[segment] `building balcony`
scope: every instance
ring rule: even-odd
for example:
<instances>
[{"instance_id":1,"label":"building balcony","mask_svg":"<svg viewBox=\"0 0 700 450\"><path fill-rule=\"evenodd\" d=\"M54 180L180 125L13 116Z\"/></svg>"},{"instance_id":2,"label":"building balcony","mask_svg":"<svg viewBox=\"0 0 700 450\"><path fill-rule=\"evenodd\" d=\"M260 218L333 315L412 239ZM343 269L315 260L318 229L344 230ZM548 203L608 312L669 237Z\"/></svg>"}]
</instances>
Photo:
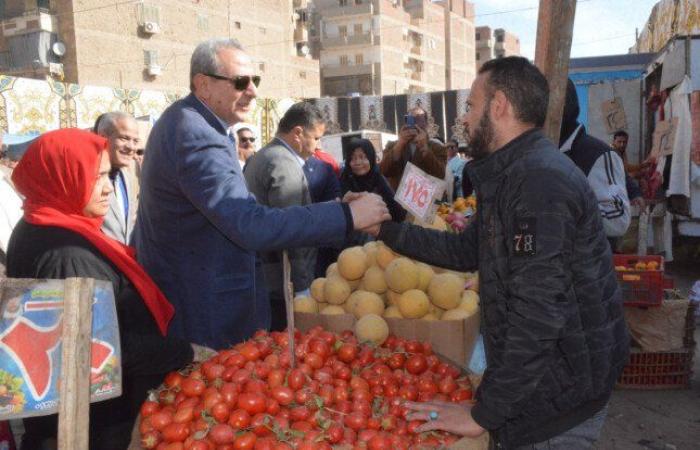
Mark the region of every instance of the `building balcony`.
<instances>
[{"instance_id":1,"label":"building balcony","mask_svg":"<svg viewBox=\"0 0 700 450\"><path fill-rule=\"evenodd\" d=\"M323 37L321 40L321 44L324 49L355 45L374 45L379 43L379 38L370 33L365 33L357 35L352 35L333 37Z\"/></svg>"},{"instance_id":2,"label":"building balcony","mask_svg":"<svg viewBox=\"0 0 700 450\"><path fill-rule=\"evenodd\" d=\"M475 41L476 48L485 48L492 47L494 44L493 39L483 39Z\"/></svg>"},{"instance_id":3,"label":"building balcony","mask_svg":"<svg viewBox=\"0 0 700 450\"><path fill-rule=\"evenodd\" d=\"M13 17L7 18L1 21L3 35L7 37L41 31L53 33L57 31L57 23L55 15L50 14L47 10L41 9L35 9Z\"/></svg>"},{"instance_id":4,"label":"building balcony","mask_svg":"<svg viewBox=\"0 0 700 450\"><path fill-rule=\"evenodd\" d=\"M308 42L309 38L308 28L305 26L297 26L294 30L294 41L295 43L304 42Z\"/></svg>"},{"instance_id":5,"label":"building balcony","mask_svg":"<svg viewBox=\"0 0 700 450\"><path fill-rule=\"evenodd\" d=\"M324 18L340 17L345 16L359 15L374 14L374 7L372 3L363 3L358 5L356 4L348 4L347 6L324 9L322 14Z\"/></svg>"},{"instance_id":6,"label":"building balcony","mask_svg":"<svg viewBox=\"0 0 700 450\"><path fill-rule=\"evenodd\" d=\"M362 64L358 65L334 66L321 66L321 77L323 78L338 77L359 75L373 74L373 64Z\"/></svg>"}]
</instances>

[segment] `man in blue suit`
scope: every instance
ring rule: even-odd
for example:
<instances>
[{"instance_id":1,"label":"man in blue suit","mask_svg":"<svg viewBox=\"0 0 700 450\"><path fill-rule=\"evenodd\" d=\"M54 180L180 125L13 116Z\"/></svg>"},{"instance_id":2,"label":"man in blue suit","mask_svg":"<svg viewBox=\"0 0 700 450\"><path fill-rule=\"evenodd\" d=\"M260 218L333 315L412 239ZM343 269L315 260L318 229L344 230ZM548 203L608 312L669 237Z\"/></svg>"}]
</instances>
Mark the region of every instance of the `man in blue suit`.
<instances>
[{"instance_id":1,"label":"man in blue suit","mask_svg":"<svg viewBox=\"0 0 700 450\"><path fill-rule=\"evenodd\" d=\"M169 329L173 334L198 344L220 349L249 338L256 330L270 326L270 308L260 263L255 253L304 246L326 246L342 241L354 229L372 228L390 217L386 206L379 197L368 194L354 198L349 203L331 202L278 209L261 206L248 191L238 163L236 146L225 130L244 119L250 110L260 78L254 75L252 60L237 41L229 39L214 39L200 44L192 55L190 75L191 94L170 106L155 125L149 137L142 174L141 194L135 238L138 259L177 309Z\"/></svg>"}]
</instances>

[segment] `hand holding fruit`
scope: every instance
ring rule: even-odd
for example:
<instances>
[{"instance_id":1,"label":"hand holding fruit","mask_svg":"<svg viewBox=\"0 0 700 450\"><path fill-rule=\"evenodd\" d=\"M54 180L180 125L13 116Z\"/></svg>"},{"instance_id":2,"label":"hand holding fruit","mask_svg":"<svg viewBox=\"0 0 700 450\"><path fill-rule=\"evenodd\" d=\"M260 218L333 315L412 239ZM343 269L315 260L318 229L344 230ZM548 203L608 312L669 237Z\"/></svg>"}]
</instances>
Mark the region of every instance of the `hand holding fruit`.
<instances>
[{"instance_id":1,"label":"hand holding fruit","mask_svg":"<svg viewBox=\"0 0 700 450\"><path fill-rule=\"evenodd\" d=\"M424 432L434 430L440 430L467 437L477 437L487 431L474 421L471 414L471 406L460 404L436 401L418 403L414 402L407 402L403 405L410 411L407 417L408 420L420 420L427 421L416 429L416 432ZM436 413L436 419L431 419L431 413Z\"/></svg>"}]
</instances>

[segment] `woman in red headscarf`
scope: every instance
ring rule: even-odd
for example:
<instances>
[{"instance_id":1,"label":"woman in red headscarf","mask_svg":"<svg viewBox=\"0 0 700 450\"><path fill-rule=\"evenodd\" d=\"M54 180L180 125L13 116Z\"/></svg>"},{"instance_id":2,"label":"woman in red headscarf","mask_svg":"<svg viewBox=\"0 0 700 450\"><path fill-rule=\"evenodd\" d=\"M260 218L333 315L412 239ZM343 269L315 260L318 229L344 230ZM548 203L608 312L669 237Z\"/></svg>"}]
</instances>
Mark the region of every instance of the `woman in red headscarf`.
<instances>
[{"instance_id":1,"label":"woman in red headscarf","mask_svg":"<svg viewBox=\"0 0 700 450\"><path fill-rule=\"evenodd\" d=\"M127 447L135 418L148 390L158 386L167 372L183 367L193 360L193 346L186 342L166 336L167 324L175 311L156 285L135 260L132 250L102 233L100 227L109 207L109 197L114 191L109 177L110 165L104 138L82 130L64 129L43 134L28 149L12 175L17 190L24 196L24 216L13 231L7 252L7 272L9 277L61 279L69 277L88 277L112 282L114 292L121 338L123 379L123 395L116 399L92 404L90 414L90 449L123 449ZM22 449L51 448L51 442L56 436L56 415L25 419L26 432L22 441Z\"/></svg>"}]
</instances>

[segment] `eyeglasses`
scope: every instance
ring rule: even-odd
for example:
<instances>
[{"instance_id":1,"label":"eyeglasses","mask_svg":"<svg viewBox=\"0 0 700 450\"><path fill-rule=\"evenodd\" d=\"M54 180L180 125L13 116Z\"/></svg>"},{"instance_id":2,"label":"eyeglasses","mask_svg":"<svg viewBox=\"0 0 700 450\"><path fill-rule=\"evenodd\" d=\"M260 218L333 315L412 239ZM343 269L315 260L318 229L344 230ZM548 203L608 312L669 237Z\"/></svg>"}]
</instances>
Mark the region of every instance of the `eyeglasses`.
<instances>
[{"instance_id":1,"label":"eyeglasses","mask_svg":"<svg viewBox=\"0 0 700 450\"><path fill-rule=\"evenodd\" d=\"M146 150L139 149L141 150L137 150L136 153L139 157L140 156L144 155L145 151Z\"/></svg>"},{"instance_id":2,"label":"eyeglasses","mask_svg":"<svg viewBox=\"0 0 700 450\"><path fill-rule=\"evenodd\" d=\"M221 80L229 81L233 86L236 90L243 91L247 89L251 82L257 87L260 85L261 77L257 75L251 76L237 76L230 78L215 74L210 74L206 73L202 75Z\"/></svg>"},{"instance_id":3,"label":"eyeglasses","mask_svg":"<svg viewBox=\"0 0 700 450\"><path fill-rule=\"evenodd\" d=\"M254 143L256 139L255 137L241 137L239 139L241 143L248 143L246 142Z\"/></svg>"}]
</instances>

